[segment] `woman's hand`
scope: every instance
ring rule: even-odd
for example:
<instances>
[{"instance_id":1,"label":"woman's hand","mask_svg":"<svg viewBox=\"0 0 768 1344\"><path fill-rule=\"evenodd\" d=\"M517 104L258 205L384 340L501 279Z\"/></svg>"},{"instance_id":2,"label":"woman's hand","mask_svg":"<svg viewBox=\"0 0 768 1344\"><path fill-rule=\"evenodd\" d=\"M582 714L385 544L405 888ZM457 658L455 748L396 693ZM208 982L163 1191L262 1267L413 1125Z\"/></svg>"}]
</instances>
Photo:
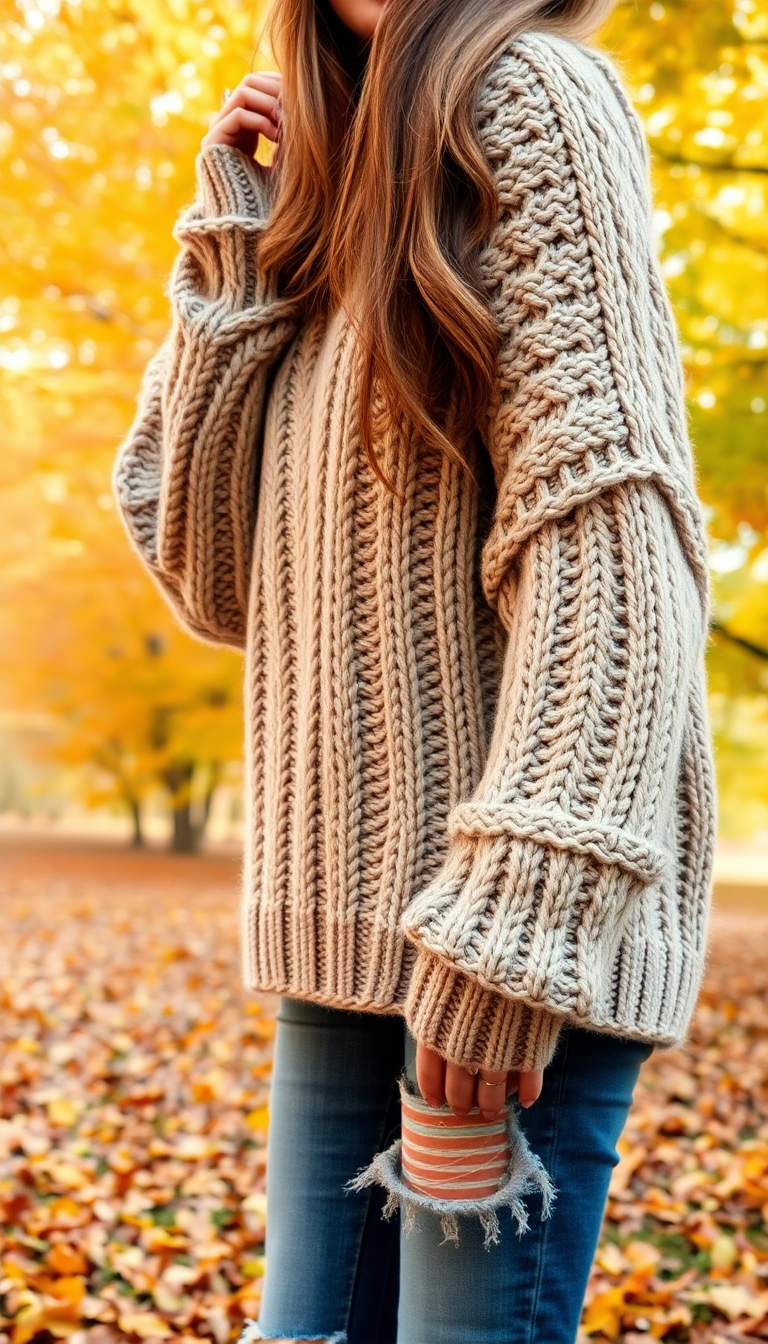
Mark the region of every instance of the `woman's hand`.
<instances>
[{"instance_id":1,"label":"woman's hand","mask_svg":"<svg viewBox=\"0 0 768 1344\"><path fill-rule=\"evenodd\" d=\"M260 134L274 142L278 139L280 111L279 104L282 81L281 74L264 71L247 74L225 101L200 144L202 149L214 144L224 144L240 149L250 157L255 155Z\"/></svg>"},{"instance_id":2,"label":"woman's hand","mask_svg":"<svg viewBox=\"0 0 768 1344\"><path fill-rule=\"evenodd\" d=\"M484 1120L494 1120L504 1106L507 1096L517 1091L520 1103L525 1106L532 1104L541 1094L543 1079L543 1069L528 1072L514 1071L499 1073L481 1069L477 1076L464 1067L449 1063L422 1043L418 1043L416 1061L417 1080L422 1097L431 1105L438 1106L446 1102L458 1116L465 1116L476 1104Z\"/></svg>"}]
</instances>

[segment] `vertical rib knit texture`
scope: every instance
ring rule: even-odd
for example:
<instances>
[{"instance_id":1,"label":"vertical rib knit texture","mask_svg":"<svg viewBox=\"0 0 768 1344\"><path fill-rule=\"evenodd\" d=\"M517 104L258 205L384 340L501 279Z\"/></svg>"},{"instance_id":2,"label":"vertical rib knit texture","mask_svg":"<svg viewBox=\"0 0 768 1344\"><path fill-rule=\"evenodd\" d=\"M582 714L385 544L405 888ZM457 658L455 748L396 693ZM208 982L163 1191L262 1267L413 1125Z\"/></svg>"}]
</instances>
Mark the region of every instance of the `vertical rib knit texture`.
<instances>
[{"instance_id":1,"label":"vertical rib knit texture","mask_svg":"<svg viewBox=\"0 0 768 1344\"><path fill-rule=\"evenodd\" d=\"M705 533L688 441L677 336L652 245L647 155L642 130L608 58L562 38L532 33L511 44L487 74L478 99L478 131L497 183L500 213L479 261L502 341L495 391L472 464L481 484L375 411L377 449L403 500L385 491L360 448L358 425L359 350L344 312L310 322L265 285L258 266L259 235L269 215L268 173L237 150L212 145L197 157L198 196L176 225L179 253L170 282L172 330L146 372L137 414L116 463L115 487L130 538L185 626L201 637L246 650L246 849L241 914L245 984L344 1007L404 1014L415 1034L457 1063L533 1069L551 1060L563 1021L672 1046L684 1041L703 972L716 810L703 666L709 598Z\"/></svg>"}]
</instances>

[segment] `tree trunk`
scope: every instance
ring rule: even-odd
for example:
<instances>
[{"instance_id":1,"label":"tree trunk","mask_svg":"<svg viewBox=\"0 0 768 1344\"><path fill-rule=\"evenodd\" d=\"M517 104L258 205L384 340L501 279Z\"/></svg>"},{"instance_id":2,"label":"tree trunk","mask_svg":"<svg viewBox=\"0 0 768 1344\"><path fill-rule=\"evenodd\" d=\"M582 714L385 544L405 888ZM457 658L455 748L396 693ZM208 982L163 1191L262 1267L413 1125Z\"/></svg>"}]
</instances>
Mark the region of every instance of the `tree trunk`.
<instances>
[{"instance_id":1,"label":"tree trunk","mask_svg":"<svg viewBox=\"0 0 768 1344\"><path fill-rule=\"evenodd\" d=\"M210 814L211 803L220 775L220 764L214 761L208 768L209 772L206 790L202 798L192 799L192 788L196 767L194 762L177 761L168 766L162 775L163 781L171 796L173 829L171 847L173 852L194 853L199 850Z\"/></svg>"},{"instance_id":2,"label":"tree trunk","mask_svg":"<svg viewBox=\"0 0 768 1344\"><path fill-rule=\"evenodd\" d=\"M139 800L134 797L129 796L126 800L130 815L132 824L132 836L131 847L136 849L143 848L145 843L143 834L141 818L141 805Z\"/></svg>"},{"instance_id":3,"label":"tree trunk","mask_svg":"<svg viewBox=\"0 0 768 1344\"><path fill-rule=\"evenodd\" d=\"M202 829L193 821L191 801L187 801L178 804L174 804L172 813L173 827L172 843L171 847L174 853L194 853L198 851L202 835Z\"/></svg>"},{"instance_id":4,"label":"tree trunk","mask_svg":"<svg viewBox=\"0 0 768 1344\"><path fill-rule=\"evenodd\" d=\"M192 783L195 767L193 762L185 761L177 761L168 766L163 773L163 780L171 796L172 804L172 835L171 848L173 852L184 853L195 853L199 847L201 832L194 819L191 792Z\"/></svg>"}]
</instances>

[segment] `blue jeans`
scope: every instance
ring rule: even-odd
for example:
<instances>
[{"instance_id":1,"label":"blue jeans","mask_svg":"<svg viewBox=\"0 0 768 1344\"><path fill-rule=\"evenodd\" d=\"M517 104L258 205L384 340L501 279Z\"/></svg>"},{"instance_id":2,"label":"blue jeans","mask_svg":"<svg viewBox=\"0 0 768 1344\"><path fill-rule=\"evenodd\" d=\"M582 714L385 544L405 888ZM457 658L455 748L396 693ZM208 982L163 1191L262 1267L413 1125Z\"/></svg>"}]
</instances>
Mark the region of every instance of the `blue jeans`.
<instances>
[{"instance_id":1,"label":"blue jeans","mask_svg":"<svg viewBox=\"0 0 768 1344\"><path fill-rule=\"evenodd\" d=\"M520 1238L506 1209L499 1242L486 1248L478 1218L462 1218L459 1245L444 1241L438 1217L420 1209L414 1230L404 1236L398 1216L386 1222L381 1215L386 1192L377 1186L359 1193L345 1190L346 1183L399 1135L399 1080L407 1053L412 1061L414 1045L400 1018L346 1012L283 998L278 1014L268 1150L268 1223L264 1292L255 1337L325 1340L347 1344L573 1344L605 1208L611 1171L618 1159L615 1146L624 1125L641 1063L653 1052L650 1045L569 1027L562 1031L539 1098L529 1109L517 1108L519 1124L553 1180L557 1193L550 1217L542 1221L538 1195L528 1197L529 1229Z\"/></svg>"}]
</instances>

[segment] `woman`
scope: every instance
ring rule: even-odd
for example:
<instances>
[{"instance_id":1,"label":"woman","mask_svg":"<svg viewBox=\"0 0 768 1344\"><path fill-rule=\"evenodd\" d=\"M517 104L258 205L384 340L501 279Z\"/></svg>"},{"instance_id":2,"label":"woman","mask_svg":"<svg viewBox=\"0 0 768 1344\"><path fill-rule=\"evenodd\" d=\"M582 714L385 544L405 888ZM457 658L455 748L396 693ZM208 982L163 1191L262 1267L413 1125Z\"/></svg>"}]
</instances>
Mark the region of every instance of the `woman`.
<instances>
[{"instance_id":1,"label":"woman","mask_svg":"<svg viewBox=\"0 0 768 1344\"><path fill-rule=\"evenodd\" d=\"M201 638L246 650L247 845L240 924L246 986L280 993L269 1147L267 1268L261 1313L244 1336L377 1344L564 1344L573 1341L633 1085L650 1051L684 1043L703 971L716 809L703 666L709 604L706 540L687 435L677 337L652 248L646 142L611 62L583 41L606 11L599 0L275 0L272 37L283 75L248 74L212 122L197 159L197 197L177 223L171 330L147 369L136 419L120 451L114 482L130 538L183 623ZM260 135L278 144L270 168L253 159Z\"/></svg>"}]
</instances>

